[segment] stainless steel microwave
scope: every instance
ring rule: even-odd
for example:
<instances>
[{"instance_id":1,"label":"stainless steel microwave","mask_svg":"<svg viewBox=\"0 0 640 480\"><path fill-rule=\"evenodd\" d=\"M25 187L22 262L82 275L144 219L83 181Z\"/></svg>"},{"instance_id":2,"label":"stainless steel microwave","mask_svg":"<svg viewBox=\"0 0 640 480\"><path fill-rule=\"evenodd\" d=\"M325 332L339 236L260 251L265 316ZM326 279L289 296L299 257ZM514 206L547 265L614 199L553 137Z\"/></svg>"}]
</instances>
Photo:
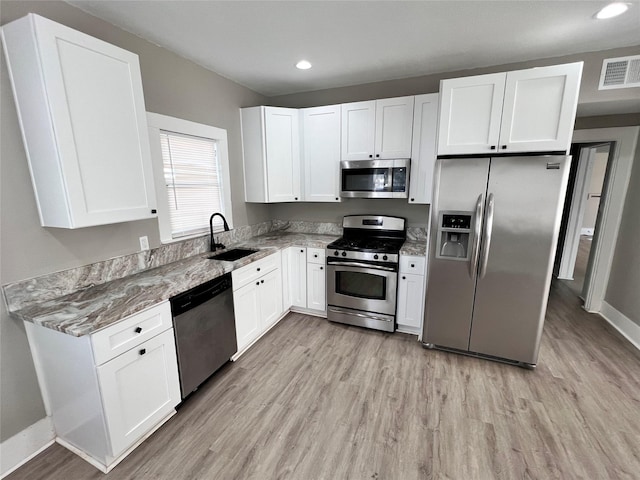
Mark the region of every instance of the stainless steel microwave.
<instances>
[{"instance_id":1,"label":"stainless steel microwave","mask_svg":"<svg viewBox=\"0 0 640 480\"><path fill-rule=\"evenodd\" d=\"M390 160L371 160L341 161L341 196L351 198L408 198L410 159L392 159Z\"/></svg>"}]
</instances>

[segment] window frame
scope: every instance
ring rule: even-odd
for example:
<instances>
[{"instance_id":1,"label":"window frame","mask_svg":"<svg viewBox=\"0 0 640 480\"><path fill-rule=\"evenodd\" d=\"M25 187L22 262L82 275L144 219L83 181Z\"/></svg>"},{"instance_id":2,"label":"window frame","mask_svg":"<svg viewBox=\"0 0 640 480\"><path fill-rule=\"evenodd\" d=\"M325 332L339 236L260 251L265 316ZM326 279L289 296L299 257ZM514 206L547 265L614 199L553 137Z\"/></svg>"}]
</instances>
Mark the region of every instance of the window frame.
<instances>
[{"instance_id":1,"label":"window frame","mask_svg":"<svg viewBox=\"0 0 640 480\"><path fill-rule=\"evenodd\" d=\"M169 215L168 190L166 186L160 136L161 131L171 132L184 135L200 137L217 141L217 151L222 183L221 187L225 209L222 213L227 221L229 228L233 230L233 208L231 198L231 186L228 153L227 131L221 128L155 113L147 112L147 119L153 168L154 183L156 188L158 211L158 223L161 243L165 244L178 242L202 236L206 233L198 233L177 238L172 237L171 225ZM219 229L214 232L216 233L223 230Z\"/></svg>"}]
</instances>

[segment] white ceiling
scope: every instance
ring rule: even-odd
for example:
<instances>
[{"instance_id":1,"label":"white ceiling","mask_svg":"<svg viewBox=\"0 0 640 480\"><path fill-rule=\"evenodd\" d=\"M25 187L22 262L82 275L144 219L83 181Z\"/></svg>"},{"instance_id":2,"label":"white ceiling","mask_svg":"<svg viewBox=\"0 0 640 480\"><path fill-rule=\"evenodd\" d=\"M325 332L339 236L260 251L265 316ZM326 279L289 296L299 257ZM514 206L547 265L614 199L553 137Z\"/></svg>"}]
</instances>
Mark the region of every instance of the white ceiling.
<instances>
[{"instance_id":1,"label":"white ceiling","mask_svg":"<svg viewBox=\"0 0 640 480\"><path fill-rule=\"evenodd\" d=\"M301 92L537 59L640 44L640 0L625 0L631 4L630 12L613 19L596 21L593 16L607 1L554 0L550 1L509 0L504 1L237 1L139 1L71 0L71 4L267 96ZM302 71L295 68L295 63L304 58L313 64L312 70Z\"/></svg>"}]
</instances>

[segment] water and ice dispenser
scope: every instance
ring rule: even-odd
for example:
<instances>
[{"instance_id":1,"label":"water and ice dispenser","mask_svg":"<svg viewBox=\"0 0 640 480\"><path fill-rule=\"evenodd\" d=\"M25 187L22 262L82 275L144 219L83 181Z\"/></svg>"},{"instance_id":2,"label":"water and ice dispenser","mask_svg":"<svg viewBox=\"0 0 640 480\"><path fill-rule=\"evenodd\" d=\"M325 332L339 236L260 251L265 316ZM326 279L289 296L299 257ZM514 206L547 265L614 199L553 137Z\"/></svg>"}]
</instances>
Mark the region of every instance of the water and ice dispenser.
<instances>
[{"instance_id":1,"label":"water and ice dispenser","mask_svg":"<svg viewBox=\"0 0 640 480\"><path fill-rule=\"evenodd\" d=\"M468 260L470 251L471 224L473 212L447 211L441 211L439 217L437 239L437 249L436 258L455 260Z\"/></svg>"}]
</instances>

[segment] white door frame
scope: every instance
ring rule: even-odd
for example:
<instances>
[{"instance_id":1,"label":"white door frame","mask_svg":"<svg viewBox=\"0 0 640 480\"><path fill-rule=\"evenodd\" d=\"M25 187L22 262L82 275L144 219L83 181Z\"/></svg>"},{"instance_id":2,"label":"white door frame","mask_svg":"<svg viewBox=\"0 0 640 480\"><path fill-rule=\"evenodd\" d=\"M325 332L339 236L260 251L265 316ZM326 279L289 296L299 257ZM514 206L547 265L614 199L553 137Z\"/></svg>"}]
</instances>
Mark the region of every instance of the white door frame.
<instances>
[{"instance_id":1,"label":"white door frame","mask_svg":"<svg viewBox=\"0 0 640 480\"><path fill-rule=\"evenodd\" d=\"M565 239L557 278L565 280L573 280L573 277L579 245L582 223L586 206L586 196L587 186L590 179L593 162L598 146L589 146L582 146L579 151L578 165L569 212L569 217L565 234Z\"/></svg>"},{"instance_id":2,"label":"white door frame","mask_svg":"<svg viewBox=\"0 0 640 480\"><path fill-rule=\"evenodd\" d=\"M603 188L604 197L601 202L600 207L601 214L597 220L596 228L592 245L592 262L585 279L584 302L584 309L593 313L601 311L608 282L621 220L632 167L636 150L640 127L618 127L608 128L580 130L574 131L572 143L598 143L615 142L612 153L609 157L609 173Z\"/></svg>"}]
</instances>

